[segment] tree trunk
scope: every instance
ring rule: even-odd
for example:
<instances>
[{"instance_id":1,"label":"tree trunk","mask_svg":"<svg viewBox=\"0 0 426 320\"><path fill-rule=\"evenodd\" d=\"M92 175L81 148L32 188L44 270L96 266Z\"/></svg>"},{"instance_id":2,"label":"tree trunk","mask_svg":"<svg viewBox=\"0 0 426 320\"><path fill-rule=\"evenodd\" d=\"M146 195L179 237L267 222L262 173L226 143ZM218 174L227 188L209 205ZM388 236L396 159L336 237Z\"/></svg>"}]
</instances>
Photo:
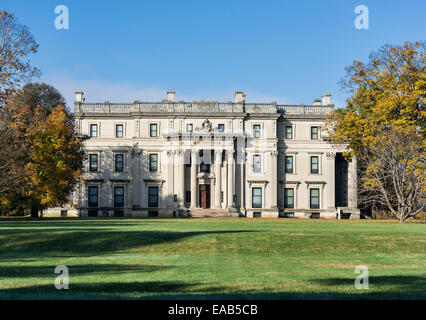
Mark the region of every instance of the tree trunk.
<instances>
[{"instance_id":1,"label":"tree trunk","mask_svg":"<svg viewBox=\"0 0 426 320\"><path fill-rule=\"evenodd\" d=\"M31 207L31 218L38 218L38 209L35 207Z\"/></svg>"}]
</instances>

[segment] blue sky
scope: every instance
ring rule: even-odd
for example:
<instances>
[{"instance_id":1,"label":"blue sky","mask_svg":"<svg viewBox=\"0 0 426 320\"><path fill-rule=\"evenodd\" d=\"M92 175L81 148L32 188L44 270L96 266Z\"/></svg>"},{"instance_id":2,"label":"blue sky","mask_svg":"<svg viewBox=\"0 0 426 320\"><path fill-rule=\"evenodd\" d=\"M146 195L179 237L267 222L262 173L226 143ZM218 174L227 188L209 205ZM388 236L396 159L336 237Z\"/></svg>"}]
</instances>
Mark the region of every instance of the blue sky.
<instances>
[{"instance_id":1,"label":"blue sky","mask_svg":"<svg viewBox=\"0 0 426 320\"><path fill-rule=\"evenodd\" d=\"M323 93L330 92L337 107L343 106L347 95L338 84L344 75L344 67L351 64L354 59L366 60L370 52L385 44L401 44L405 41L426 40L426 0L363 0L235 1L202 1L98 1L2 0L0 8L14 13L20 22L28 26L39 44L39 51L30 61L42 71L41 81L47 82L58 88L72 106L74 90L84 90L87 101L131 102L135 100L158 101L165 98L167 89L175 89L177 100L195 100L202 99L226 101L233 100L233 92L240 89L246 92L248 101L255 102L302 103L309 104ZM54 10L57 5L66 5L69 9L70 30L57 30L54 26L55 15ZM369 8L369 30L358 30L354 27L355 7L362 4Z\"/></svg>"}]
</instances>

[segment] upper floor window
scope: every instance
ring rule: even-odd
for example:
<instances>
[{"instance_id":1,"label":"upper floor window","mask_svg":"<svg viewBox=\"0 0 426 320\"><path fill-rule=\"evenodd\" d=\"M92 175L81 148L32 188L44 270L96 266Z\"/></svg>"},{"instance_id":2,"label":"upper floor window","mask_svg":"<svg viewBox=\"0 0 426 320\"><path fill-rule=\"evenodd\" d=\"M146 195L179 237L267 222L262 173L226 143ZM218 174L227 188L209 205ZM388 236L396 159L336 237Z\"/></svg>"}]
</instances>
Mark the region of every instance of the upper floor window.
<instances>
[{"instance_id":1,"label":"upper floor window","mask_svg":"<svg viewBox=\"0 0 426 320\"><path fill-rule=\"evenodd\" d=\"M93 172L98 171L98 155L96 154L90 154L89 157L89 171Z\"/></svg>"},{"instance_id":2,"label":"upper floor window","mask_svg":"<svg viewBox=\"0 0 426 320\"><path fill-rule=\"evenodd\" d=\"M253 187L252 190L252 208L262 208L262 188L258 187Z\"/></svg>"},{"instance_id":3,"label":"upper floor window","mask_svg":"<svg viewBox=\"0 0 426 320\"><path fill-rule=\"evenodd\" d=\"M150 154L149 157L149 170L152 172L157 172L158 170L158 155L156 154Z\"/></svg>"},{"instance_id":4,"label":"upper floor window","mask_svg":"<svg viewBox=\"0 0 426 320\"><path fill-rule=\"evenodd\" d=\"M91 124L90 127L90 137L98 137L98 125L96 124Z\"/></svg>"},{"instance_id":5,"label":"upper floor window","mask_svg":"<svg viewBox=\"0 0 426 320\"><path fill-rule=\"evenodd\" d=\"M294 168L293 167L293 156L285 156L285 173L293 173Z\"/></svg>"},{"instance_id":6,"label":"upper floor window","mask_svg":"<svg viewBox=\"0 0 426 320\"><path fill-rule=\"evenodd\" d=\"M88 189L88 206L91 207L98 207L98 186L89 186Z\"/></svg>"},{"instance_id":7,"label":"upper floor window","mask_svg":"<svg viewBox=\"0 0 426 320\"><path fill-rule=\"evenodd\" d=\"M253 137L256 138L260 138L261 136L261 126L259 125L253 125Z\"/></svg>"},{"instance_id":8,"label":"upper floor window","mask_svg":"<svg viewBox=\"0 0 426 320\"><path fill-rule=\"evenodd\" d=\"M191 133L193 132L193 125L192 123L188 123L187 125L186 123L186 132Z\"/></svg>"},{"instance_id":9,"label":"upper floor window","mask_svg":"<svg viewBox=\"0 0 426 320\"><path fill-rule=\"evenodd\" d=\"M148 187L148 207L158 207L158 187Z\"/></svg>"},{"instance_id":10,"label":"upper floor window","mask_svg":"<svg viewBox=\"0 0 426 320\"><path fill-rule=\"evenodd\" d=\"M120 172L124 171L124 155L122 154L115 154L115 170L116 172Z\"/></svg>"},{"instance_id":11,"label":"upper floor window","mask_svg":"<svg viewBox=\"0 0 426 320\"><path fill-rule=\"evenodd\" d=\"M291 126L285 126L285 139L293 139L293 127Z\"/></svg>"},{"instance_id":12,"label":"upper floor window","mask_svg":"<svg viewBox=\"0 0 426 320\"><path fill-rule=\"evenodd\" d=\"M311 166L310 164L311 169L311 173L319 173L319 157L317 156L311 156Z\"/></svg>"},{"instance_id":13,"label":"upper floor window","mask_svg":"<svg viewBox=\"0 0 426 320\"><path fill-rule=\"evenodd\" d=\"M310 190L310 208L313 209L319 209L320 207L320 202L319 189L317 188L313 188L311 189Z\"/></svg>"},{"instance_id":14,"label":"upper floor window","mask_svg":"<svg viewBox=\"0 0 426 320\"><path fill-rule=\"evenodd\" d=\"M224 124L218 124L218 129L220 132L224 132L225 126Z\"/></svg>"},{"instance_id":15,"label":"upper floor window","mask_svg":"<svg viewBox=\"0 0 426 320\"><path fill-rule=\"evenodd\" d=\"M151 124L150 125L150 137L158 137L158 124L153 123Z\"/></svg>"},{"instance_id":16,"label":"upper floor window","mask_svg":"<svg viewBox=\"0 0 426 320\"><path fill-rule=\"evenodd\" d=\"M116 124L116 138L123 138L123 124Z\"/></svg>"},{"instance_id":17,"label":"upper floor window","mask_svg":"<svg viewBox=\"0 0 426 320\"><path fill-rule=\"evenodd\" d=\"M316 126L312 126L311 129L311 140L318 140L318 127Z\"/></svg>"},{"instance_id":18,"label":"upper floor window","mask_svg":"<svg viewBox=\"0 0 426 320\"><path fill-rule=\"evenodd\" d=\"M203 162L201 162L200 167L200 172L205 173L209 173L210 171L210 164L207 164Z\"/></svg>"},{"instance_id":19,"label":"upper floor window","mask_svg":"<svg viewBox=\"0 0 426 320\"><path fill-rule=\"evenodd\" d=\"M114 187L114 207L124 207L124 187L120 186L118 187Z\"/></svg>"},{"instance_id":20,"label":"upper floor window","mask_svg":"<svg viewBox=\"0 0 426 320\"><path fill-rule=\"evenodd\" d=\"M284 191L284 207L287 208L294 208L294 189L292 188L285 188Z\"/></svg>"},{"instance_id":21,"label":"upper floor window","mask_svg":"<svg viewBox=\"0 0 426 320\"><path fill-rule=\"evenodd\" d=\"M253 155L253 172L261 172L261 155Z\"/></svg>"}]
</instances>

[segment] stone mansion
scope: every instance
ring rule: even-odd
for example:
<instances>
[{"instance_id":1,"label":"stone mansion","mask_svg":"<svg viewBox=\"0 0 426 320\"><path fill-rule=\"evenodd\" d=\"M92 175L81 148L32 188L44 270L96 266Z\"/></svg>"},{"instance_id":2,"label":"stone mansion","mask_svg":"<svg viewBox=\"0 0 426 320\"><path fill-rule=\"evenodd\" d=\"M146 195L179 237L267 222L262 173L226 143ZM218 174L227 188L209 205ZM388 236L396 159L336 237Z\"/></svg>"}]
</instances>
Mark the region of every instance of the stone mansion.
<instances>
[{"instance_id":1,"label":"stone mansion","mask_svg":"<svg viewBox=\"0 0 426 320\"><path fill-rule=\"evenodd\" d=\"M61 211L62 215L97 216L126 216L149 217L200 216L204 214L252 217L359 218L356 193L356 160L346 161L342 155L346 146L331 145L323 128L325 114L335 107L330 101L330 94L325 94L310 105L282 105L275 103L250 103L245 100L246 95L240 91L235 92L235 101L223 102L201 100L191 102L175 101L175 91L167 91L167 99L160 102L105 103L86 103L82 92L75 92L74 116L77 130L84 141L88 157L83 178L72 197L71 207Z\"/></svg>"}]
</instances>

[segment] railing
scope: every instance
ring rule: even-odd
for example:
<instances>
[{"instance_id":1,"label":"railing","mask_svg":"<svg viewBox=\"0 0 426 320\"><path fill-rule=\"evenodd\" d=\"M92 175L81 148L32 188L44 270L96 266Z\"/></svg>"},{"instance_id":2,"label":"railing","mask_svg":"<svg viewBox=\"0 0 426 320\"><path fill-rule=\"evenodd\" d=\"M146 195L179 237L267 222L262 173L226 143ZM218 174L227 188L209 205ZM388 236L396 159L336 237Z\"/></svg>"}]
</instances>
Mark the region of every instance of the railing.
<instances>
[{"instance_id":1,"label":"railing","mask_svg":"<svg viewBox=\"0 0 426 320\"><path fill-rule=\"evenodd\" d=\"M268 113L299 114L326 114L334 109L333 105L280 105L273 103L246 103L242 104L229 102L214 102L208 101L186 102L145 102L123 103L76 103L75 112L102 113L129 113L162 112L177 112L220 113L224 112L229 113L243 112L250 113Z\"/></svg>"}]
</instances>

